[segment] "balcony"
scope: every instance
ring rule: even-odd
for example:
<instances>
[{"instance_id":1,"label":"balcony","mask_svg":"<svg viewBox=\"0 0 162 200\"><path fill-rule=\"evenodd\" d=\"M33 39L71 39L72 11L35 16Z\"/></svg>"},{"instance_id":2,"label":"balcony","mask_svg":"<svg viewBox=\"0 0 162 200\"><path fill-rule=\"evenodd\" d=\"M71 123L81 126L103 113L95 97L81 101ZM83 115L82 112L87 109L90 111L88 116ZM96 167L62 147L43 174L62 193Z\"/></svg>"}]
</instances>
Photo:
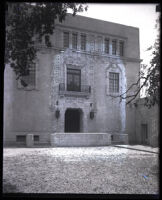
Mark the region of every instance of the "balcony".
<instances>
[{"instance_id":1,"label":"balcony","mask_svg":"<svg viewBox=\"0 0 162 200\"><path fill-rule=\"evenodd\" d=\"M85 97L89 96L91 92L91 86L86 85L82 85L79 87L74 86L70 87L72 86L65 87L65 83L60 83L59 86L59 94L61 95L70 96Z\"/></svg>"}]
</instances>

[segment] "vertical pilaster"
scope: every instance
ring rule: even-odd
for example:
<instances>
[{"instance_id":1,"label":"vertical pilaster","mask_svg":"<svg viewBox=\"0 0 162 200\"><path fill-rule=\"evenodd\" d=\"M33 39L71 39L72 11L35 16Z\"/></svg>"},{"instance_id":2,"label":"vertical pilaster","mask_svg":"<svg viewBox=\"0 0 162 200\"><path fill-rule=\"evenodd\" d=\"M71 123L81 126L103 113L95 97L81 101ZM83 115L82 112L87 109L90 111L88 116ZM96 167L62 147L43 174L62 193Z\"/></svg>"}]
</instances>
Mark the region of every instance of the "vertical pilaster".
<instances>
[{"instance_id":1,"label":"vertical pilaster","mask_svg":"<svg viewBox=\"0 0 162 200\"><path fill-rule=\"evenodd\" d=\"M61 109L60 112L59 124L59 128L58 132L62 132L63 134L64 130L65 118L65 110L63 109Z\"/></svg>"},{"instance_id":2,"label":"vertical pilaster","mask_svg":"<svg viewBox=\"0 0 162 200\"><path fill-rule=\"evenodd\" d=\"M85 112L83 114L83 131L84 133L88 132L88 114L89 113Z\"/></svg>"}]
</instances>

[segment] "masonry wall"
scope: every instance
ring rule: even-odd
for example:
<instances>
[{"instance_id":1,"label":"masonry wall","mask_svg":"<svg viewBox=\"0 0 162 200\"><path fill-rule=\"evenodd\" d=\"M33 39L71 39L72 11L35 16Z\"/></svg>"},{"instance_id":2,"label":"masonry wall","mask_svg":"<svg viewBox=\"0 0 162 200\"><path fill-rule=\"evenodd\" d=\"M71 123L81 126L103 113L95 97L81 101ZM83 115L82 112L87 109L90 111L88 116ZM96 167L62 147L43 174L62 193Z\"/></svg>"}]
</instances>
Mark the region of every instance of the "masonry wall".
<instances>
[{"instance_id":1,"label":"masonry wall","mask_svg":"<svg viewBox=\"0 0 162 200\"><path fill-rule=\"evenodd\" d=\"M51 131L50 127L51 119L51 114L49 106L50 78L51 66L51 62L50 53L39 52L37 57L38 59L38 66L36 74L37 74L36 81L36 89L30 90L18 89L17 84L16 77L14 73L10 67L6 66L5 72L4 105L4 118L5 136L5 140L11 142L9 143L14 143L16 140L16 135L25 135L29 133L33 133L35 135L40 135L40 142L43 143L49 142L49 132Z\"/></svg>"},{"instance_id":2,"label":"masonry wall","mask_svg":"<svg viewBox=\"0 0 162 200\"><path fill-rule=\"evenodd\" d=\"M108 77L107 79L108 70L111 65L110 59L105 57L101 59L101 56L92 56L84 54L75 53L69 50L57 56L59 57L59 62L56 62L57 58L55 56L53 75L53 83L52 81L53 89L53 98L55 101L52 102L52 107L56 108L56 101L60 103L57 107L61 112L59 113L61 114L60 119L55 119L54 126L54 132L64 132L64 118L65 112L67 108L81 108L83 112L84 122L84 127L83 132L102 132L121 133L125 127L122 128L122 116L122 112L125 112L125 108L124 110L120 107L126 103L123 102L119 103L119 98L111 98L107 92L108 90ZM83 83L91 86L91 93L86 97L73 96L59 95L59 83L63 80L60 78L66 76L66 67L73 64L76 68L81 69L82 75ZM89 117L89 114L91 110L90 104L92 103L95 113L95 117L92 121ZM114 63L116 62L112 68L114 71L120 67L117 65L121 65L124 71L124 65L119 62L118 64L114 58ZM120 84L122 92L124 85L124 81L122 78L123 74L121 72L121 80ZM63 72L63 74L60 73Z\"/></svg>"},{"instance_id":3,"label":"masonry wall","mask_svg":"<svg viewBox=\"0 0 162 200\"><path fill-rule=\"evenodd\" d=\"M51 133L64 132L65 113L67 108L78 108L82 110L83 118L83 125L82 132L93 132L117 134L121 134L125 133L129 135L129 140L133 142L135 133L135 114L133 108L125 106L125 99L120 102L120 98L111 98L108 90L109 70L120 73L120 92L124 92L132 83L136 82L139 70L139 31L137 28L129 27L99 20L95 20L79 16L75 18L68 17L65 24L56 23L56 28L53 36L51 36L52 48L46 48L43 40L42 44L37 44L38 51L37 55L36 82L36 89L32 90L26 90L18 88L16 78L14 73L10 67L6 66L5 72L4 105L4 112L5 142L12 143L16 142L16 135L25 135L29 133L40 136L40 143L49 143ZM66 70L68 65L81 69L81 83L91 86L91 94L84 96L70 95L60 94L59 87L60 83L66 83ZM73 50L70 42L70 49L63 49L63 30L69 30L71 34L76 29L80 35L83 31L87 36L87 51ZM118 56L108 55L104 54L103 40L107 36L111 39L121 39L125 41L125 56L121 58ZM94 119L90 119L89 114L92 108L95 113ZM60 110L60 117L57 119L54 112L58 109ZM101 40L101 46L98 42L98 35ZM110 41L110 51L112 51L112 45ZM116 50L118 54L119 49ZM80 49L80 40L79 47Z\"/></svg>"},{"instance_id":4,"label":"masonry wall","mask_svg":"<svg viewBox=\"0 0 162 200\"><path fill-rule=\"evenodd\" d=\"M128 134L129 138L129 143L135 143L136 141L136 136L135 138L136 130L136 116L135 111L136 113L136 109L134 105L134 104L136 100L133 100L132 102L127 105L126 106L126 133ZM127 86L127 88L131 87L131 85L137 83L138 77L139 79L140 63L132 62L127 62L126 67ZM133 86L131 90L126 94L128 95L133 95L136 88L136 87ZM138 95L136 99L140 98L139 97L139 95ZM128 99L127 98L127 103L130 99L132 98Z\"/></svg>"},{"instance_id":5,"label":"masonry wall","mask_svg":"<svg viewBox=\"0 0 162 200\"><path fill-rule=\"evenodd\" d=\"M149 109L148 107L144 106L145 101L144 97L143 99L139 99L137 102L136 113L136 143L142 144L142 134L143 134L141 126L143 124L147 125L147 134L148 136L146 140L146 144L150 145L154 147L158 147L159 145L159 121L159 106L157 105L154 106Z\"/></svg>"}]
</instances>

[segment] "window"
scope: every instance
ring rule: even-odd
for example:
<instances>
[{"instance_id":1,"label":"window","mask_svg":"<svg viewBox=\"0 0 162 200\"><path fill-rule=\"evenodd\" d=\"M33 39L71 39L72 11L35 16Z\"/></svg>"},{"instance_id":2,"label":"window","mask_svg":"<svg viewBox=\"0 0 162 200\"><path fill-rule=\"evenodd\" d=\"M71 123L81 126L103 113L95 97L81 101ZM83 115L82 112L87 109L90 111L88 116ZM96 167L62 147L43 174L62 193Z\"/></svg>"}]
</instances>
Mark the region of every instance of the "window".
<instances>
[{"instance_id":1,"label":"window","mask_svg":"<svg viewBox=\"0 0 162 200\"><path fill-rule=\"evenodd\" d=\"M70 91L80 91L81 87L81 71L77 69L73 69L67 68L67 90Z\"/></svg>"},{"instance_id":2,"label":"window","mask_svg":"<svg viewBox=\"0 0 162 200\"><path fill-rule=\"evenodd\" d=\"M117 44L116 40L112 40L112 54L115 55L116 55L116 44Z\"/></svg>"},{"instance_id":3,"label":"window","mask_svg":"<svg viewBox=\"0 0 162 200\"><path fill-rule=\"evenodd\" d=\"M34 135L34 142L39 142L39 135Z\"/></svg>"},{"instance_id":4,"label":"window","mask_svg":"<svg viewBox=\"0 0 162 200\"><path fill-rule=\"evenodd\" d=\"M78 34L74 33L72 35L72 47L73 49L77 49L77 35Z\"/></svg>"},{"instance_id":5,"label":"window","mask_svg":"<svg viewBox=\"0 0 162 200\"><path fill-rule=\"evenodd\" d=\"M119 92L119 73L109 72L109 92Z\"/></svg>"},{"instance_id":6,"label":"window","mask_svg":"<svg viewBox=\"0 0 162 200\"><path fill-rule=\"evenodd\" d=\"M95 49L99 52L103 51L102 50L102 41L103 43L102 38L101 36L97 36L97 49Z\"/></svg>"},{"instance_id":7,"label":"window","mask_svg":"<svg viewBox=\"0 0 162 200\"><path fill-rule=\"evenodd\" d=\"M64 47L67 48L69 47L69 32L64 32L64 40L63 38L64 43Z\"/></svg>"},{"instance_id":8,"label":"window","mask_svg":"<svg viewBox=\"0 0 162 200\"><path fill-rule=\"evenodd\" d=\"M17 135L16 138L16 142L23 143L27 142L26 141L26 136L24 135Z\"/></svg>"},{"instance_id":9,"label":"window","mask_svg":"<svg viewBox=\"0 0 162 200\"><path fill-rule=\"evenodd\" d=\"M124 43L125 42L121 41L119 43L119 55L122 56L124 55Z\"/></svg>"},{"instance_id":10,"label":"window","mask_svg":"<svg viewBox=\"0 0 162 200\"><path fill-rule=\"evenodd\" d=\"M81 50L86 50L86 35L82 34L81 37Z\"/></svg>"},{"instance_id":11,"label":"window","mask_svg":"<svg viewBox=\"0 0 162 200\"><path fill-rule=\"evenodd\" d=\"M90 35L90 51L94 51L95 49L95 36L94 35Z\"/></svg>"},{"instance_id":12,"label":"window","mask_svg":"<svg viewBox=\"0 0 162 200\"><path fill-rule=\"evenodd\" d=\"M34 64L30 66L29 69L29 74L27 75L22 76L18 82L18 88L34 89L36 86L36 65Z\"/></svg>"},{"instance_id":13,"label":"window","mask_svg":"<svg viewBox=\"0 0 162 200\"><path fill-rule=\"evenodd\" d=\"M109 39L106 38L105 41L105 53L109 54Z\"/></svg>"}]
</instances>

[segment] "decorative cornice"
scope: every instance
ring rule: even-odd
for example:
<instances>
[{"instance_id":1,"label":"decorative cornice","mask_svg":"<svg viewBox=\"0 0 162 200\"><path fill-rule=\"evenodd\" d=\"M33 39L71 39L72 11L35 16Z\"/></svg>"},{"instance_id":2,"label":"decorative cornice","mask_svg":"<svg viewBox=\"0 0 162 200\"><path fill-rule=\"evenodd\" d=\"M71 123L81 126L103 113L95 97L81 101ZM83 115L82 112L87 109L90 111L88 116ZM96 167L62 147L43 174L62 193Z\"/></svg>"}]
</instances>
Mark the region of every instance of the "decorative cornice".
<instances>
[{"instance_id":1,"label":"decorative cornice","mask_svg":"<svg viewBox=\"0 0 162 200\"><path fill-rule=\"evenodd\" d=\"M111 55L103 53L105 52L89 51L85 51L77 50L69 49L67 50L71 51L71 53L73 52L82 54L89 55L96 57L100 56L104 58L104 57L109 58L116 60L117 58L117 60L121 60L127 62L135 62L139 63L142 62L142 59L136 58L121 57L118 55L114 56L116 55ZM44 45L36 45L36 48L42 50L46 50L44 49L59 51L61 53L65 52L66 50L67 49L56 47L48 47Z\"/></svg>"}]
</instances>

